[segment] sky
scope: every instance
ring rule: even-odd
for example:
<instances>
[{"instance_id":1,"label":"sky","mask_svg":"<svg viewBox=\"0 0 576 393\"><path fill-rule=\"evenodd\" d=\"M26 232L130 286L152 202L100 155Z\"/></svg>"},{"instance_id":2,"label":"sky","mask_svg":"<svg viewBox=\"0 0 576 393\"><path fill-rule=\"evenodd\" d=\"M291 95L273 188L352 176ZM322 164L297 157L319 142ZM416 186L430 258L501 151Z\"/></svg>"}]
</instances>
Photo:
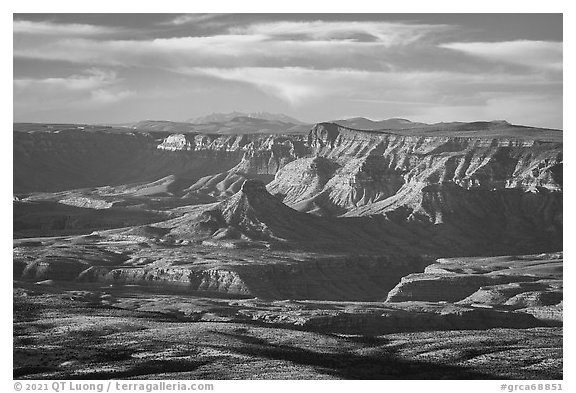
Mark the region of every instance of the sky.
<instances>
[{"instance_id":1,"label":"sky","mask_svg":"<svg viewBox=\"0 0 576 393\"><path fill-rule=\"evenodd\" d=\"M13 14L13 76L14 122L122 123L148 119L182 121L216 112L260 112L283 113L309 123L361 116L376 120L399 117L429 123L449 121L505 120L517 124L562 129L563 55L562 14Z\"/></svg>"}]
</instances>

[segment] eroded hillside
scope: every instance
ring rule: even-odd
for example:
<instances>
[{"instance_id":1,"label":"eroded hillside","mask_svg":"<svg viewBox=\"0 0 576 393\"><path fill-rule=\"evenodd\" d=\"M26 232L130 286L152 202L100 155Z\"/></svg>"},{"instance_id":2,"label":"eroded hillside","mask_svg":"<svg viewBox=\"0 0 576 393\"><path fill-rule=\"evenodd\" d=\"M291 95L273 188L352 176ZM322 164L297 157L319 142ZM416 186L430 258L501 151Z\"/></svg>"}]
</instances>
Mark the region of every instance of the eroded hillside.
<instances>
[{"instance_id":1,"label":"eroded hillside","mask_svg":"<svg viewBox=\"0 0 576 393\"><path fill-rule=\"evenodd\" d=\"M153 351L128 321L136 317L138 326L159 318L153 334L176 321L187 331L203 326L218 329L251 360L260 356L301 360L294 348L267 342L260 334L336 337L337 347L349 345L373 353L376 343L414 340L419 350L404 347L393 359L394 367L406 360L409 370L415 370L411 362L431 361L423 369L452 367L455 376L468 376L475 370L493 377L559 377L562 358L562 144L557 131L530 129L519 137L522 127L494 123L452 124L436 132L413 122L409 129L360 131L330 123L317 124L307 135L217 135L83 131L68 125L60 131L50 127L14 134L14 148L14 272L16 322L15 359L17 377L106 377L156 375L179 368L186 373L199 367ZM145 343L111 365L98 360L108 349L85 352L85 345L58 333L67 329L106 336L112 348L125 348L125 342ZM59 350L51 357L37 357L47 336ZM220 366L210 367L196 375L227 376ZM236 354L225 350L221 358L194 354L210 364ZM493 369L494 358L501 362L516 359L505 371ZM350 359L334 357L334 376ZM429 337L446 339L443 346L428 348ZM85 355L79 363L69 363L80 345ZM349 361L374 363L377 359L362 355ZM403 375L431 375L417 370ZM222 341L218 334L203 339ZM71 326L69 310L75 311L74 322ZM309 362L311 351L300 354ZM254 337L234 332L254 332ZM349 375L368 376L363 371Z\"/></svg>"},{"instance_id":2,"label":"eroded hillside","mask_svg":"<svg viewBox=\"0 0 576 393\"><path fill-rule=\"evenodd\" d=\"M150 134L114 134L102 132L85 133L78 131L15 133L15 192L63 190L57 193L24 193L23 203L18 203L20 229L33 227L39 203L56 203L83 209L120 209L120 216L129 217L122 209L137 208L148 212L143 224L184 215L194 222L201 235L218 239L269 240L339 244L349 232L358 233L356 244L389 244L389 248L443 256L458 255L495 255L520 250L525 252L556 251L562 248L562 146L557 133L541 130L542 139L533 139L537 129L530 129L526 137L517 138L518 127L496 122L447 127L439 136L413 135L416 130L360 131L329 123L317 124L305 137L297 135L231 135L174 134L159 138ZM230 200L229 205L242 198L241 188L247 179L267 183L266 190L248 199L263 198L271 203L252 203L250 214L240 221L214 216L212 208L200 209L202 219L176 207ZM173 235L198 237L185 221L174 221ZM512 129L510 137L486 138L489 132L505 133ZM468 132L469 137L447 136L451 130L455 133ZM117 226L129 222L138 224L132 219L119 222ZM86 228L99 229L96 223Z\"/></svg>"}]
</instances>

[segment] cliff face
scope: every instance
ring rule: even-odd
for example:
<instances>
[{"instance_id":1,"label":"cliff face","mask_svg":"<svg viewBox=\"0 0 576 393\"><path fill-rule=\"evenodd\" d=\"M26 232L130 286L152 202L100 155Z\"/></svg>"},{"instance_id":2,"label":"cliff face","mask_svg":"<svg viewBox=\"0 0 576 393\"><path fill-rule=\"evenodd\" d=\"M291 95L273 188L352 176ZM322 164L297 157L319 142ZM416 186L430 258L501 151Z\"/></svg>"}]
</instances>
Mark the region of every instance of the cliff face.
<instances>
[{"instance_id":1,"label":"cliff face","mask_svg":"<svg viewBox=\"0 0 576 393\"><path fill-rule=\"evenodd\" d=\"M16 276L34 280L62 278L125 283L154 282L197 290L276 298L384 300L388 294L388 303L443 301L458 302L466 308L473 304L530 309L532 314L553 317L558 311L558 279L527 270L513 275L509 268L489 267L499 274L467 273L470 264L460 264L448 274L446 263L432 265L419 275L432 258L443 257L534 254L562 250L562 143L528 138L428 135L359 131L329 123L316 125L308 135L166 135L69 132L15 133L15 192L61 189L66 191L50 194L54 206L67 204L66 216L73 208L119 216L109 205L137 214L147 205L156 213L159 206L166 206L165 216L138 226L130 221L73 241L88 245L69 244L71 255L64 254L59 239L49 251L45 245L28 243L15 251L23 255L14 261ZM88 261L93 246L122 250L122 255L96 255ZM37 194L14 201L22 205L45 201L47 196ZM540 271L558 268L555 261L544 264ZM112 185L70 192L70 188ZM339 257L323 258L333 253Z\"/></svg>"},{"instance_id":2,"label":"cliff face","mask_svg":"<svg viewBox=\"0 0 576 393\"><path fill-rule=\"evenodd\" d=\"M216 196L224 192L226 187L216 185L228 175L242 179L256 175L266 175L269 182L279 168L294 159L305 154L305 148L299 137L288 138L279 136L234 135L230 136L179 134L169 135L162 139L161 134L154 135L138 132L127 134L100 132L72 131L33 132L14 132L14 193L51 192L87 187L106 186L155 181L161 178L172 175L182 179L181 183L192 187L192 191L211 192ZM214 176L221 176L220 180L204 189L205 183Z\"/></svg>"},{"instance_id":3,"label":"cliff face","mask_svg":"<svg viewBox=\"0 0 576 393\"><path fill-rule=\"evenodd\" d=\"M149 134L110 134L102 132L87 133L78 131L15 133L15 151L14 192L64 189L154 181L170 175L172 180L166 187L147 187L149 193L161 188L165 194L197 201L235 199L246 180L267 183L266 190L278 200L298 211L320 216L353 218L378 217L370 222L350 220L345 225L372 228L366 238L371 240L399 232L394 226L401 226L417 251L431 249L435 244L446 242L459 253L481 249L492 254L516 248L531 252L560 250L562 246L562 146L557 134L538 139L533 128L523 137L518 137L519 127L497 122L457 126L456 130L438 131L437 137L420 130L360 131L329 123L318 124L306 135L222 135L176 134L157 139ZM327 221L311 220L309 216L290 213L278 218L276 214L286 211L282 204L267 211L258 210L257 220L275 228L275 234L257 234L252 230L241 228L217 234L225 238L243 233L251 238L309 239L318 229L339 227ZM333 229L320 237L335 239L346 236ZM505 135L512 126L514 133ZM486 137L495 133L499 138Z\"/></svg>"},{"instance_id":4,"label":"cliff face","mask_svg":"<svg viewBox=\"0 0 576 393\"><path fill-rule=\"evenodd\" d=\"M281 196L284 202L296 209L321 215L367 216L384 215L394 220L456 225L464 232L501 233L503 227L509 234L516 233L521 240L522 234L537 229L545 233L543 243L555 238L555 248L561 244L562 210L562 143L513 138L440 137L357 131L329 123L316 125L306 139L312 157L295 160L281 169L268 187L271 193Z\"/></svg>"},{"instance_id":5,"label":"cliff face","mask_svg":"<svg viewBox=\"0 0 576 393\"><path fill-rule=\"evenodd\" d=\"M172 247L169 251L158 248L135 250L129 247L111 252L96 244L44 244L38 243L21 243L14 248L14 280L52 280L71 281L87 283L100 282L111 284L132 284L190 291L208 292L265 299L318 299L337 300L352 299L381 301L400 279L414 270L422 270L425 264L422 258L412 257L395 258L388 255L361 255L298 253L289 251L281 252L272 252L265 250L238 249L231 253L224 249L200 246Z\"/></svg>"},{"instance_id":6,"label":"cliff face","mask_svg":"<svg viewBox=\"0 0 576 393\"><path fill-rule=\"evenodd\" d=\"M563 253L546 254L483 258L452 258L440 259L435 263L427 266L423 273L416 273L403 277L396 287L389 292L387 299L389 303L411 301L453 302L462 305L469 305L485 308L496 308L521 311L534 315L540 319L550 321L562 321Z\"/></svg>"},{"instance_id":7,"label":"cliff face","mask_svg":"<svg viewBox=\"0 0 576 393\"><path fill-rule=\"evenodd\" d=\"M358 215L380 213L387 211L394 199L375 205L395 195L413 194L415 189L425 192L432 191L425 186L435 185L433 190L438 190L446 185L454 185L466 190L499 190L513 188L532 192L562 190L562 144L510 138L492 139L480 138L411 136L351 130L331 123L317 125L310 131L307 142L314 160L292 162L277 174L275 181L269 185L270 192L283 194L287 203L294 204L315 195L327 203ZM314 183L315 192L311 196L310 190L301 184ZM374 205L369 209L356 209L367 205Z\"/></svg>"},{"instance_id":8,"label":"cliff face","mask_svg":"<svg viewBox=\"0 0 576 393\"><path fill-rule=\"evenodd\" d=\"M216 177L221 181L229 175L253 176L264 175L277 178L267 187L271 192L281 194L288 205L295 205L314 197L342 212L383 201L408 189L421 189L432 184L453 184L467 190L488 190L512 188L528 191L562 191L562 142L541 142L533 139L460 137L409 135L354 130L331 123L317 124L306 136L172 134L160 139L144 133L122 134L77 131L14 133L15 192L43 191L126 182L151 181L170 175L184 176L194 181L192 191L206 192L206 183ZM382 204L375 209L385 211L389 204Z\"/></svg>"},{"instance_id":9,"label":"cliff face","mask_svg":"<svg viewBox=\"0 0 576 393\"><path fill-rule=\"evenodd\" d=\"M194 144L196 150L211 150L225 146L226 151L242 152L242 155L237 165L227 171L204 176L193 183L188 189L188 193L205 194L218 198L228 197L238 192L245 179L257 179L267 183L271 181L278 170L290 162L307 154L308 150L301 139L297 137L267 136L244 136L220 137L211 142L207 136L197 136L196 141L203 142Z\"/></svg>"},{"instance_id":10,"label":"cliff face","mask_svg":"<svg viewBox=\"0 0 576 393\"><path fill-rule=\"evenodd\" d=\"M188 215L164 222L158 225L171 230L165 238L177 241L193 239L208 244L235 248L254 247L279 250L298 249L318 251L346 251L355 250L356 254L385 252L396 255L407 255L404 241L394 230L384 218L376 219L368 219L360 217L343 218L337 217L321 217L297 211L283 204L279 199L268 192L264 183L257 180L245 180L237 194L220 203ZM421 248L409 251L410 256Z\"/></svg>"}]
</instances>

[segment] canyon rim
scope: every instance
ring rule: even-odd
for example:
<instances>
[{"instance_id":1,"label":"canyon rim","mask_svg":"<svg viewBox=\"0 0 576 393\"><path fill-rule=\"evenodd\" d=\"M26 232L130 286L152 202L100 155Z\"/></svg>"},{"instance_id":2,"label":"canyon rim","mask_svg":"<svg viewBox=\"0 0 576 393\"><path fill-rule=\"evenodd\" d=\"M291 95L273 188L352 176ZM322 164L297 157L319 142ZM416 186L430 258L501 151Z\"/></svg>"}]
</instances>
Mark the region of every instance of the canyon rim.
<instances>
[{"instance_id":1,"label":"canyon rim","mask_svg":"<svg viewBox=\"0 0 576 393\"><path fill-rule=\"evenodd\" d=\"M537 380L563 381L563 225L562 14L14 14L13 238L13 378L21 380L112 379L220 380L224 379Z\"/></svg>"}]
</instances>

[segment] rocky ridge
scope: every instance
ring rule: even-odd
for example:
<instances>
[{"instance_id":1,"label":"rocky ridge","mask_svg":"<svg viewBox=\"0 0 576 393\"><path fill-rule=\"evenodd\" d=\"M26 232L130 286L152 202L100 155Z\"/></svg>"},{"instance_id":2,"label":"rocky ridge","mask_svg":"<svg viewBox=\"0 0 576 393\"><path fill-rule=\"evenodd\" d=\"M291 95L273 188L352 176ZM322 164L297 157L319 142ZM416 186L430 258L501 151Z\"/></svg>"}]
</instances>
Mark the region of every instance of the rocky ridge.
<instances>
[{"instance_id":1,"label":"rocky ridge","mask_svg":"<svg viewBox=\"0 0 576 393\"><path fill-rule=\"evenodd\" d=\"M406 135L390 132L365 132L327 123L315 126L307 137L243 135L231 136L201 135L170 135L159 141L146 134L122 135L89 134L88 138L75 134L68 139L59 134L43 133L39 136L22 133L24 140L33 141L27 147L44 154L67 150L65 143L77 143L84 157L94 156L83 140L92 141L102 147L113 141L123 148L136 139L143 148L135 153L139 158L122 171L143 163L147 171L172 171L178 166L178 173L144 185L131 185L96 191L108 197L87 199L83 195L96 192L92 189L71 197L66 190L58 200L91 210L98 208L111 209L109 196L129 195L140 200L162 197L190 201L195 196L209 196L222 202L205 206L179 207L170 210L168 219L156 224L99 232L102 244L118 242L139 243L155 247L197 246L239 250L259 250L263 252L297 250L322 253L337 251L345 254L361 252L371 257L384 254L393 259L410 260L405 274L420 271L418 256L494 255L559 250L562 243L562 143L517 138L441 137ZM461 279L482 286L506 285L530 279L502 281L501 277L470 277ZM537 306L538 293L513 300L527 306ZM173 281L174 273L152 273L159 280ZM147 280L134 269L135 277L128 280ZM92 271L86 277L101 277L100 273ZM450 285L454 278L438 277ZM473 293L466 294L450 301L460 301ZM17 203L26 202L27 198L18 198ZM115 199L114 206L124 203Z\"/></svg>"},{"instance_id":2,"label":"rocky ridge","mask_svg":"<svg viewBox=\"0 0 576 393\"><path fill-rule=\"evenodd\" d=\"M426 301L439 302L446 302L492 309L517 310L537 316L541 319L552 321L562 321L563 253L477 258L451 258L441 259L425 268L424 273L416 273L403 277L399 284L389 292L386 302Z\"/></svg>"},{"instance_id":3,"label":"rocky ridge","mask_svg":"<svg viewBox=\"0 0 576 393\"><path fill-rule=\"evenodd\" d=\"M30 378L104 378L179 375L183 378L277 376L299 364L316 373L331 367L336 376L375 377L474 377L468 371L480 364L491 378L562 378L562 144L557 131L527 129L501 122L427 126L410 123L409 127L368 132L324 122L305 135L220 135L89 131L68 124L63 130L47 127L15 133L15 171L14 226L25 238L14 239L13 257L15 332L15 375ZM240 374L221 374L220 370L236 370L240 362L253 368ZM66 233L75 226L85 227L86 233ZM446 364L463 367L447 375ZM280 374L253 372L281 368ZM327 340L341 353L326 349Z\"/></svg>"}]
</instances>

